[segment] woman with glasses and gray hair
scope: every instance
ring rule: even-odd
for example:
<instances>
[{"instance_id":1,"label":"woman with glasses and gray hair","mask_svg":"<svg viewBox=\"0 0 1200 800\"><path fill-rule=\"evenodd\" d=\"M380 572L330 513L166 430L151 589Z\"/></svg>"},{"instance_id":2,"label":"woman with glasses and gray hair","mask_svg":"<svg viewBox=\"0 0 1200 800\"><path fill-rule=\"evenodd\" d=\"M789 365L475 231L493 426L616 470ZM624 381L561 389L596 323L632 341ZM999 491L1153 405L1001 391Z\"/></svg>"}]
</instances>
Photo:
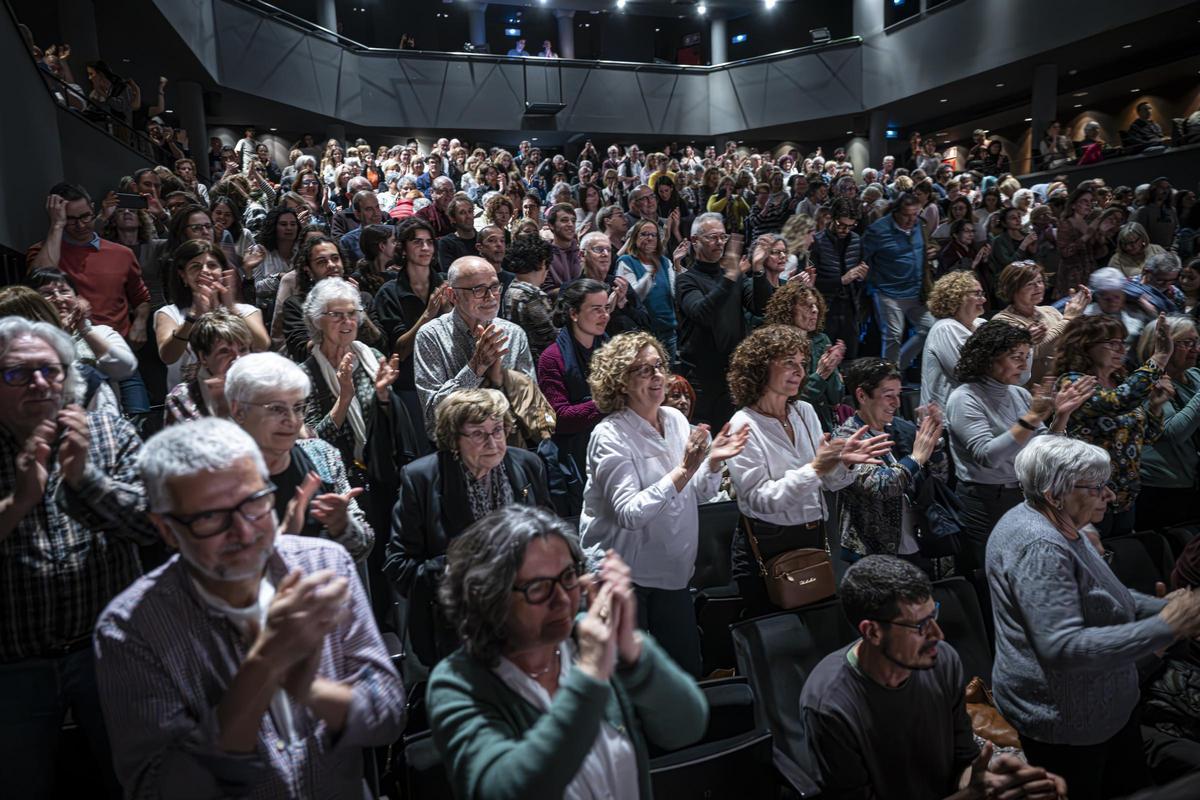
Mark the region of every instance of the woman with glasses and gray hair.
<instances>
[{"instance_id":1,"label":"woman with glasses and gray hair","mask_svg":"<svg viewBox=\"0 0 1200 800\"><path fill-rule=\"evenodd\" d=\"M997 707L1018 732L1028 760L1065 778L1073 800L1124 796L1149 784L1136 708L1139 700L1138 661L1182 638L1200 635L1200 593L1190 589L1157 599L1127 589L1104 561L1101 549L1081 528L1102 521L1115 497L1110 485L1110 459L1103 449L1075 439L1040 437L1028 445L1016 459L1016 471L1025 500L1000 519L987 544L986 569L993 603L996 643L993 685Z\"/></svg>"},{"instance_id":2,"label":"woman with glasses and gray hair","mask_svg":"<svg viewBox=\"0 0 1200 800\"><path fill-rule=\"evenodd\" d=\"M276 511L281 519L287 516L287 506L310 473L316 473L321 482L309 506L302 534L329 539L343 545L356 562L365 559L374 544L375 536L355 498L363 492L362 488L351 488L342 458L334 447L321 439L301 438L305 401L310 389L309 377L293 362L275 353L261 353L241 357L230 366L225 376L224 393L232 419L254 439L263 455L270 481L276 486L275 499Z\"/></svg>"},{"instance_id":3,"label":"woman with glasses and gray hair","mask_svg":"<svg viewBox=\"0 0 1200 800\"><path fill-rule=\"evenodd\" d=\"M1098 528L1102 537L1117 536L1134 532L1134 504L1140 489L1139 469L1142 449L1157 442L1163 431L1163 407L1173 392L1171 380L1164 375L1174 350L1173 332L1164 315L1160 315L1150 356L1133 372L1126 371L1126 330L1119 320L1105 316L1086 316L1075 319L1067 327L1060 342L1058 365L1062 371L1057 385L1060 390L1089 377L1097 379L1096 391L1071 416L1067 428L1067 435L1100 446L1112 459L1112 484L1114 496Z\"/></svg>"},{"instance_id":4,"label":"woman with glasses and gray hair","mask_svg":"<svg viewBox=\"0 0 1200 800\"><path fill-rule=\"evenodd\" d=\"M629 565L637 597L638 625L658 637L673 659L696 678L701 670L700 645L689 586L698 546L699 506L719 492L722 463L745 447L747 431L732 435L728 424L711 440L707 424L692 428L683 413L663 404L670 373L667 350L651 333L619 334L592 354L588 383L596 409L607 416L594 427L587 448L587 479L580 522L582 543L616 550Z\"/></svg>"},{"instance_id":5,"label":"woman with glasses and gray hair","mask_svg":"<svg viewBox=\"0 0 1200 800\"><path fill-rule=\"evenodd\" d=\"M675 750L696 741L705 731L708 705L695 682L668 658L652 637L638 629L637 597L627 565L611 550L591 573L572 527L545 510L515 507L498 511L472 525L450 545L439 598L462 646L431 672L427 695L432 738L446 766L456 796L484 799L518 797L631 798L652 796L647 743Z\"/></svg>"},{"instance_id":6,"label":"woman with glasses and gray hair","mask_svg":"<svg viewBox=\"0 0 1200 800\"><path fill-rule=\"evenodd\" d=\"M409 601L408 627L414 650L421 662L431 666L454 649L455 640L436 607L437 586L445 569L447 545L474 522L500 508L519 504L553 509L542 461L535 453L507 445L510 427L510 403L497 389L467 389L452 393L437 405L434 434L439 451L410 462L400 470L398 497L392 510L391 531L382 569L398 593Z\"/></svg>"}]
</instances>

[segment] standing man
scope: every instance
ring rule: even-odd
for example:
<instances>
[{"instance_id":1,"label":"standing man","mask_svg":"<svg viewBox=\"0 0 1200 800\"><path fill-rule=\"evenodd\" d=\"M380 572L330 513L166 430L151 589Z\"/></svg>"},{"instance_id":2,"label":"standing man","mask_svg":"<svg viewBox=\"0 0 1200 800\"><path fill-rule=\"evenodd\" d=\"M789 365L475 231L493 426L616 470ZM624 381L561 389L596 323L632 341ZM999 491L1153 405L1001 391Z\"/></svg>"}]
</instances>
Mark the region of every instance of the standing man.
<instances>
[{"instance_id":1,"label":"standing man","mask_svg":"<svg viewBox=\"0 0 1200 800\"><path fill-rule=\"evenodd\" d=\"M545 217L553 236L551 243L551 258L548 272L541 288L552 297L556 297L560 287L580 277L582 269L580 249L576 235L576 219L573 207L565 202L553 206L547 211Z\"/></svg>"},{"instance_id":2,"label":"standing man","mask_svg":"<svg viewBox=\"0 0 1200 800\"><path fill-rule=\"evenodd\" d=\"M623 246L629 229L629 221L618 205L610 205L601 210L597 215L596 222L597 228L607 236L611 244L613 253L618 253Z\"/></svg>"},{"instance_id":3,"label":"standing man","mask_svg":"<svg viewBox=\"0 0 1200 800\"><path fill-rule=\"evenodd\" d=\"M80 378L75 366L75 344L69 335L51 324L9 316L0 320L0 557L0 739L0 784L6 797L31 798L53 797L54 776L69 771L67 760L55 762L61 727L68 709L84 734L98 773L93 776L102 796L120 798L98 694L92 652L92 636L96 619L106 604L142 573L137 547L155 542L153 527L145 513L144 492L134 464L141 444L132 426L107 412L86 412L73 402Z\"/></svg>"},{"instance_id":4,"label":"standing man","mask_svg":"<svg viewBox=\"0 0 1200 800\"><path fill-rule=\"evenodd\" d=\"M870 225L862 239L862 259L869 267L868 290L874 300L877 319L883 339L882 357L897 364L903 373L920 352L932 320L920 298L924 260L924 243L921 228L916 222L922 205L912 192L904 192L894 202L892 212ZM909 324L915 328L914 334L905 341L905 335Z\"/></svg>"},{"instance_id":5,"label":"standing man","mask_svg":"<svg viewBox=\"0 0 1200 800\"><path fill-rule=\"evenodd\" d=\"M845 358L848 362L858 357L861 309L868 267L863 261L860 237L854 231L858 218L857 201L840 196L831 203L832 217L830 225L816 236L809 250L810 262L815 269L815 288L823 295L827 308L825 331L833 341L843 340L846 347Z\"/></svg>"},{"instance_id":6,"label":"standing man","mask_svg":"<svg viewBox=\"0 0 1200 800\"><path fill-rule=\"evenodd\" d=\"M376 193L369 188L357 191L352 197L352 206L357 223L356 227L341 236L340 240L341 246L353 256L353 264L365 257L361 248L361 238L363 230L366 226L379 224L383 222L383 214Z\"/></svg>"}]
</instances>

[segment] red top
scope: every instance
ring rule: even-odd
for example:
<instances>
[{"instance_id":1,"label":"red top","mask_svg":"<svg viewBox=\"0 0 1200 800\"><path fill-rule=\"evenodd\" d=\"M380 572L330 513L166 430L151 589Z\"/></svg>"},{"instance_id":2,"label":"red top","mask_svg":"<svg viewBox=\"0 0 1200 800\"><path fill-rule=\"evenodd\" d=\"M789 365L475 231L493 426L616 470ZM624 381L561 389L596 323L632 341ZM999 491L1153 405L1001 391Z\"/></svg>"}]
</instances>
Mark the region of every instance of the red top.
<instances>
[{"instance_id":1,"label":"red top","mask_svg":"<svg viewBox=\"0 0 1200 800\"><path fill-rule=\"evenodd\" d=\"M98 238L98 248L92 244L78 245L70 244L64 239L61 244L59 269L71 277L79 294L92 305L92 322L109 326L124 337L128 337L131 325L130 316L133 308L150 301L150 293L143 281L140 266L134 253L123 245ZM40 241L27 250L27 263L31 263L44 245Z\"/></svg>"}]
</instances>

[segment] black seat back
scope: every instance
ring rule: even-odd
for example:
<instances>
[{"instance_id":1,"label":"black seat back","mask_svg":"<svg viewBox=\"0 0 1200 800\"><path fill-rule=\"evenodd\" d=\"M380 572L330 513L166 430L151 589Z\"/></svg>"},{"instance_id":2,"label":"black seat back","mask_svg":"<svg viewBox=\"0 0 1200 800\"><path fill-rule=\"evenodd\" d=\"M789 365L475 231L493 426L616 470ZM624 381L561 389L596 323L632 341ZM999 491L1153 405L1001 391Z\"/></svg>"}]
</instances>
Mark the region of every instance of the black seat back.
<instances>
[{"instance_id":1,"label":"black seat back","mask_svg":"<svg viewBox=\"0 0 1200 800\"><path fill-rule=\"evenodd\" d=\"M808 676L823 657L857 639L857 632L845 618L840 602L836 599L804 608L751 619L732 626L731 631L740 674L747 676L756 699L755 709L759 724L772 732L776 751L809 774L807 748L800 711L800 694Z\"/></svg>"},{"instance_id":2,"label":"black seat back","mask_svg":"<svg viewBox=\"0 0 1200 800\"><path fill-rule=\"evenodd\" d=\"M958 654L962 662L965 682L976 676L982 678L990 687L994 654L988 640L983 618L974 587L963 577L953 577L933 583L933 599L940 604L938 623L947 641Z\"/></svg>"},{"instance_id":3,"label":"black seat back","mask_svg":"<svg viewBox=\"0 0 1200 800\"><path fill-rule=\"evenodd\" d=\"M739 800L750 797L771 797L778 791L772 768L772 740L769 732L751 731L740 736L686 749L651 761L651 779L654 797L678 800L702 798L708 800Z\"/></svg>"},{"instance_id":4,"label":"black seat back","mask_svg":"<svg viewBox=\"0 0 1200 800\"><path fill-rule=\"evenodd\" d=\"M1112 553L1110 565L1117 578L1128 588L1153 596L1155 592L1155 584L1160 581L1165 583L1167 576L1163 574L1163 567L1161 561L1152 556L1142 535L1136 534L1105 539L1103 543L1106 549Z\"/></svg>"},{"instance_id":5,"label":"black seat back","mask_svg":"<svg viewBox=\"0 0 1200 800\"><path fill-rule=\"evenodd\" d=\"M724 501L699 505L699 539L694 572L690 584L692 588L702 590L707 588L728 586L732 581L731 572L731 546L733 535L739 523L739 512L735 501Z\"/></svg>"}]
</instances>

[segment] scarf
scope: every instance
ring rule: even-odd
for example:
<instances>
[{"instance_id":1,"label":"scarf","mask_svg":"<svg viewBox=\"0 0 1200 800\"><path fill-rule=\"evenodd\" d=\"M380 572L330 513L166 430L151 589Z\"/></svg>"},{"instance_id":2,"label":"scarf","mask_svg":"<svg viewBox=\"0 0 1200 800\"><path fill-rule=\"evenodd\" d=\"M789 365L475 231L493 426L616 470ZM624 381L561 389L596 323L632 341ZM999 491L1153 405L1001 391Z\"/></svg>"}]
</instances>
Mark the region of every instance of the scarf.
<instances>
[{"instance_id":1,"label":"scarf","mask_svg":"<svg viewBox=\"0 0 1200 800\"><path fill-rule=\"evenodd\" d=\"M354 451L355 459L361 462L366 438L365 416L357 395L351 399L347 413L347 421L350 425L355 440ZM379 369L379 361L368 346L360 342L351 342L350 349L357 361L356 369L361 367L372 379ZM335 398L340 397L340 384L337 378L337 368L331 364L319 348L312 350L322 376Z\"/></svg>"},{"instance_id":2,"label":"scarf","mask_svg":"<svg viewBox=\"0 0 1200 800\"><path fill-rule=\"evenodd\" d=\"M472 519L477 520L502 507L513 504L514 498L512 487L507 475L507 471L503 461L491 470L481 480L476 480L460 461L466 487L466 491Z\"/></svg>"},{"instance_id":3,"label":"scarf","mask_svg":"<svg viewBox=\"0 0 1200 800\"><path fill-rule=\"evenodd\" d=\"M590 361L594 350L609 339L606 333L596 338L591 349L584 348L571 334L570 326L566 325L560 330L556 339L564 365L564 380L570 401L574 403L582 403L591 397L591 390L586 377L590 371Z\"/></svg>"}]
</instances>

